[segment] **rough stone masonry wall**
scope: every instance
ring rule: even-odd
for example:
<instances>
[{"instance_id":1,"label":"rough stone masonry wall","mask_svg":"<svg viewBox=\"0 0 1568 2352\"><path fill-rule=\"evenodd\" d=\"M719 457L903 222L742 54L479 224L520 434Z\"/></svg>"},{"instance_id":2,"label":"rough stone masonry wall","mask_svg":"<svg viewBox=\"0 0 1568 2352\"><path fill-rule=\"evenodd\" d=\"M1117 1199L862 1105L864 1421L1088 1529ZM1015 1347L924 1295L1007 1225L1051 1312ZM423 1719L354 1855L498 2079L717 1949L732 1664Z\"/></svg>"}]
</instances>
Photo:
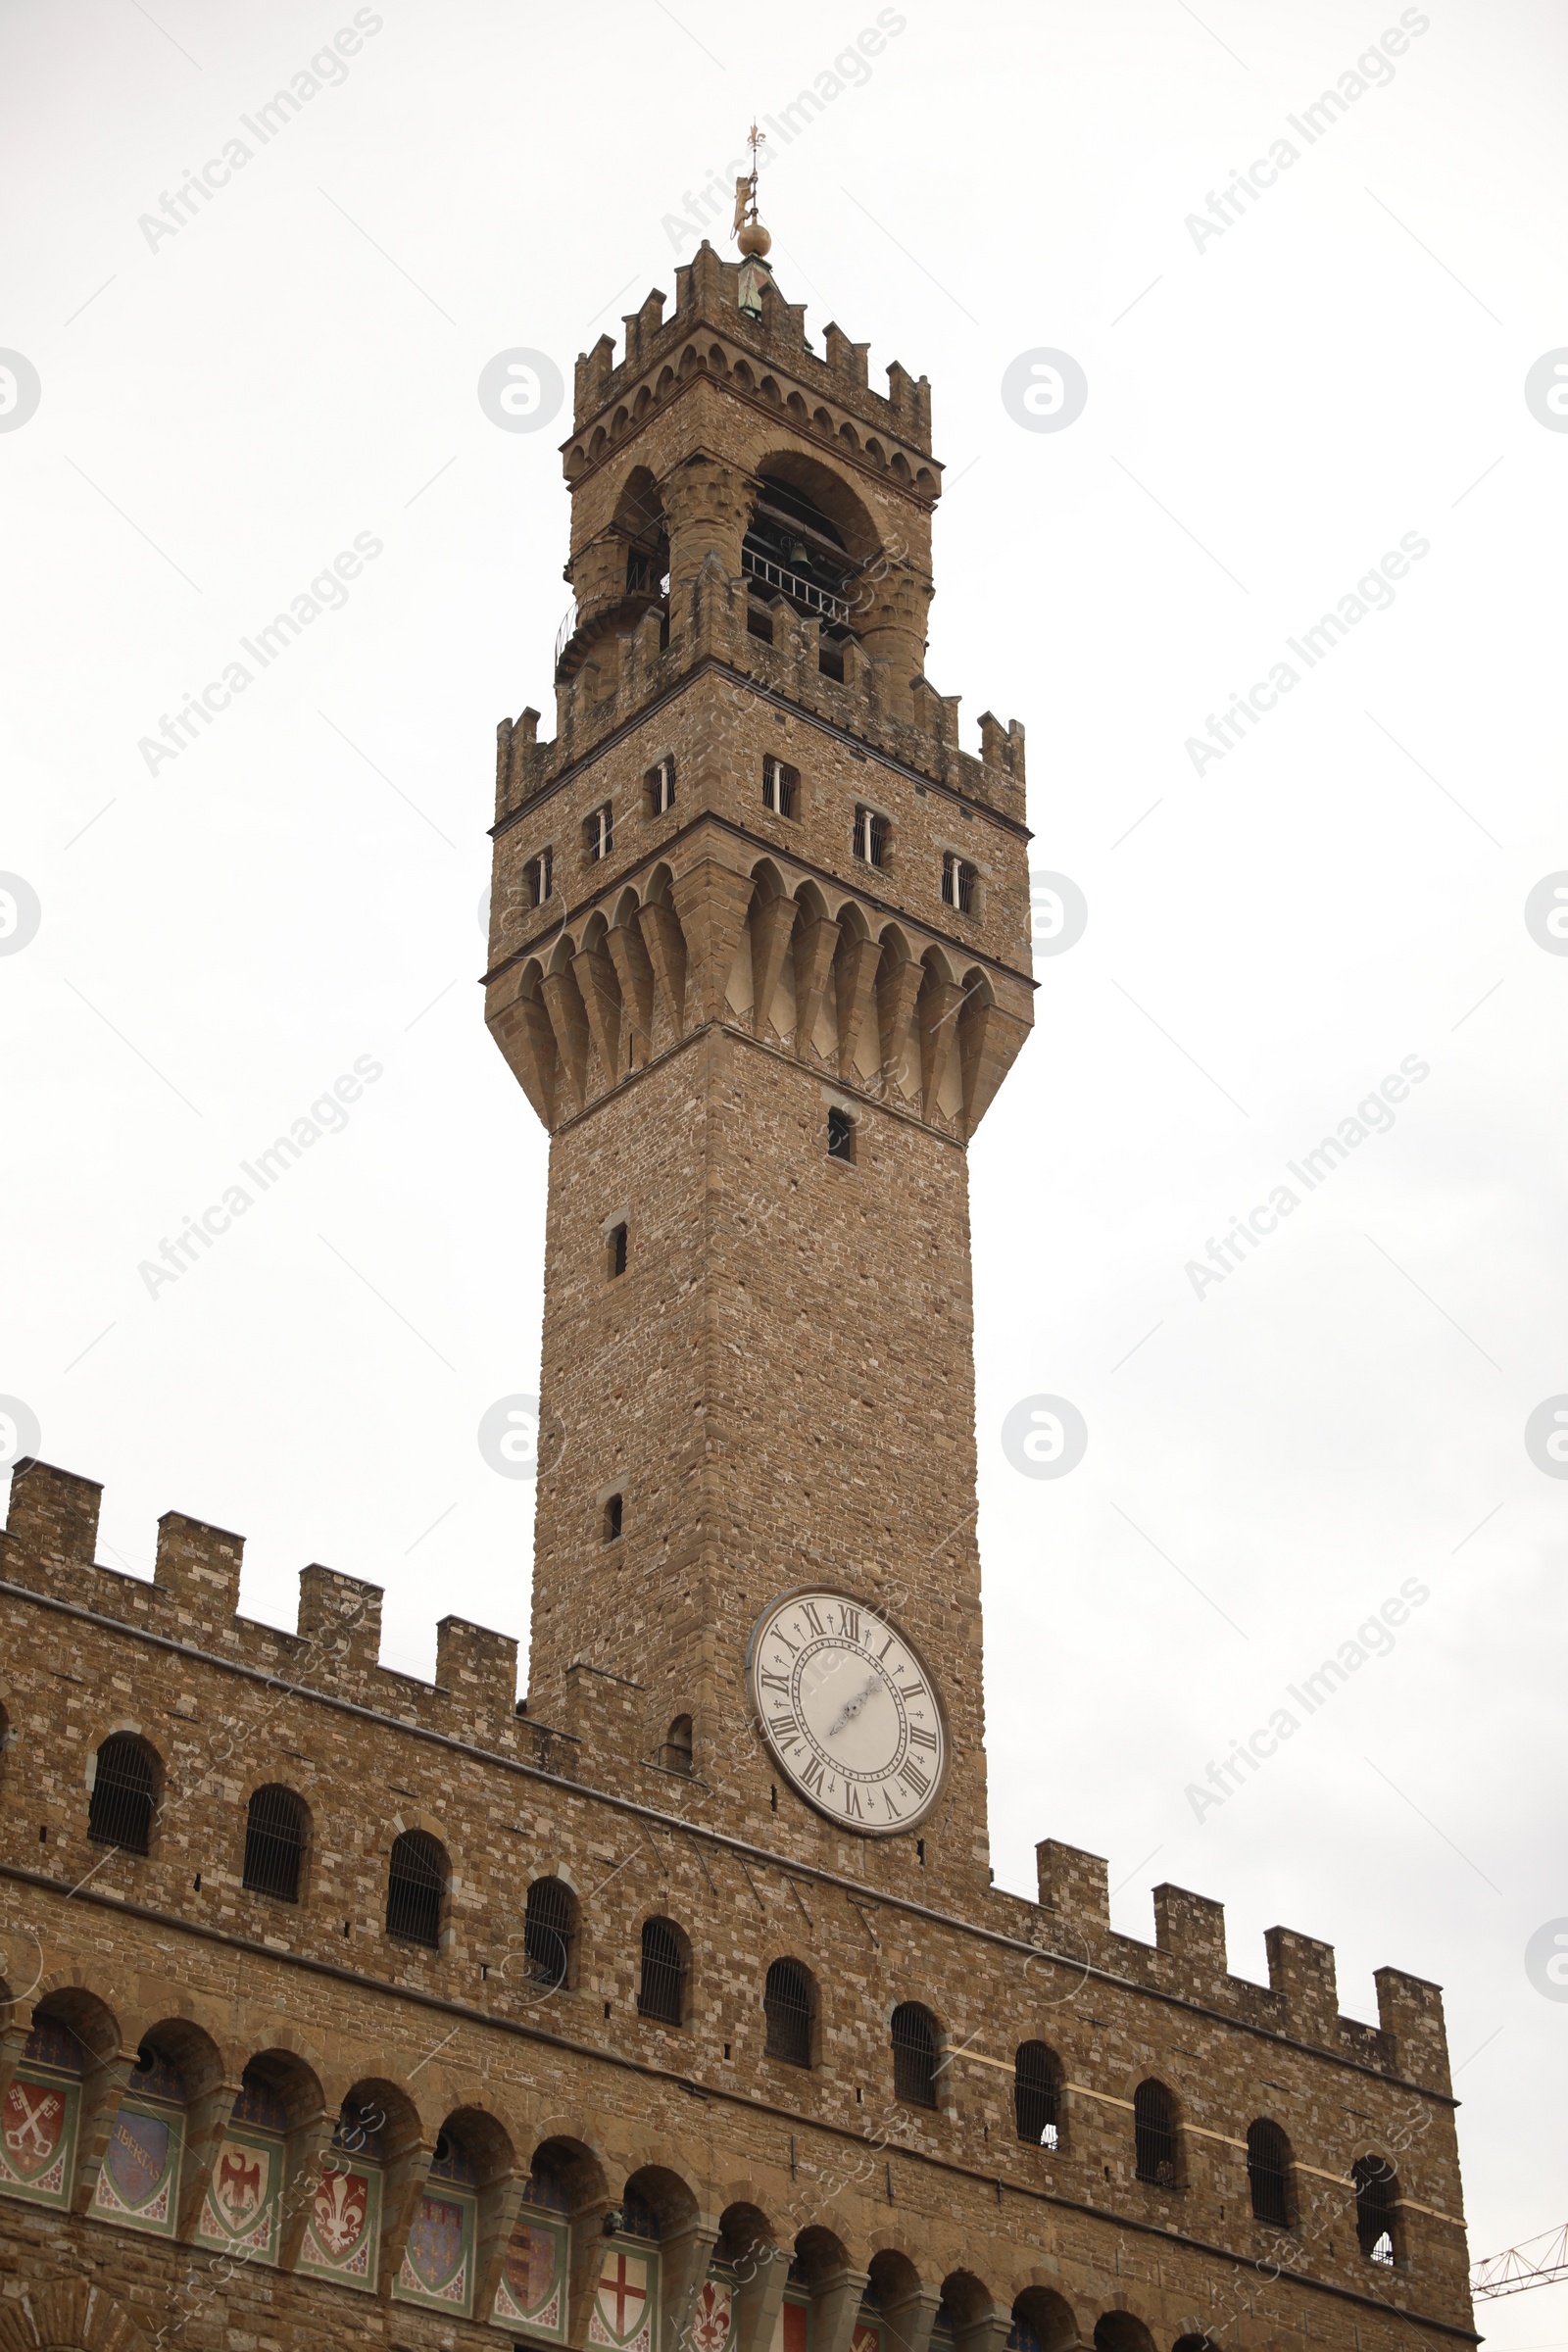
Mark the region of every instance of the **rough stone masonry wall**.
<instances>
[{"instance_id":1,"label":"rough stone masonry wall","mask_svg":"<svg viewBox=\"0 0 1568 2352\"><path fill-rule=\"evenodd\" d=\"M793 1798L769 1802L778 1775L750 1727L744 1673L750 1630L766 1601L815 1580L883 1607L923 1651L945 1698L954 1752L943 1800L924 1828L924 1898L971 1896L987 1880L966 1164L956 1146L870 1103L860 1109L853 1165L826 1156L824 1080L726 1028L711 1027L553 1139L542 1377L548 1465L539 1479L531 1706L601 1747L618 1743L648 1791L669 1722L690 1713L714 1814L743 1836L890 1886L907 1881L914 1845L847 1838ZM621 1538L605 1542L602 1498L612 1489L624 1494ZM613 1276L604 1235L627 1222L626 1273Z\"/></svg>"},{"instance_id":2,"label":"rough stone masonry wall","mask_svg":"<svg viewBox=\"0 0 1568 2352\"><path fill-rule=\"evenodd\" d=\"M1226 1975L1219 1908L1171 1888L1156 1891L1157 1944L1142 1945L1109 1931L1102 1863L1055 1845L1042 1847L1042 1905L992 1891L958 1916L734 1838L703 1787L662 1776L655 1804L619 1793L615 1760L575 1749L576 1784L520 1761L507 1683L472 1666L492 1652L445 1634L449 1692L385 1673L366 1640L341 1651L231 1617L238 1540L172 1516L163 1523L156 1589L91 1565L96 1489L39 1465L20 1480L0 1559L0 1645L8 1742L0 1785L0 1871L12 2010L7 2063L37 2000L74 1987L106 2003L125 2074L142 2035L171 2019L210 2035L231 2088L256 2051L293 2050L318 2079L326 2112L366 2081L408 2108L415 2174L455 2109L491 2118L523 2168L543 2138L564 2133L588 2153L610 2197L640 2165L661 2166L710 2228L740 2199L758 2208L782 2245L822 2225L856 2276L898 2249L934 2297L961 2273L1003 2316L1027 2287L1062 2294L1084 2341L1106 2310L1135 2314L1161 2348L1199 2328L1240 2347L1402 2344L1415 2325L1469 2330L1457 2168L1439 1994L1416 1980L1382 1971L1377 2030L1339 2018L1328 1948L1276 1930L1266 1989ZM354 2343L493 2341L493 2332L278 2274L248 2271L186 2332L194 2345L306 2346L327 2329ZM186 2257L97 2219L44 2216L0 2196L1 2297L82 2269L151 2335ZM161 1810L148 1858L109 1854L86 1839L88 1757L119 1727L140 1730L164 1759ZM253 1787L276 1778L300 1791L312 1819L304 1902L292 1907L241 1888L244 1805ZM390 1943L381 1930L389 1845L400 1825L431 1828L451 1854L452 1890L439 1953ZM577 1889L579 1930L570 1986L541 2006L515 1973L526 1885L552 1872ZM817 1984L821 2063L806 2074L764 2055L760 1995L768 1961L799 1957ZM1057 2051L1069 2085L1058 2152L1019 2144L1009 2116L1011 2051L1036 2036ZM906 1998L927 2002L943 2034L942 2106L932 2114L894 2105L886 2018ZM687 2023L674 2030L635 2014L640 1925L653 1912L675 1919L693 1951ZM1250 2220L1241 2140L1257 2114L1283 2124L1295 2157L1296 2229L1284 2237ZM1383 2271L1359 2255L1347 2180L1352 2159L1388 2153L1399 2174L1399 2269ZM1134 2180L1129 2101L1151 2072L1177 2095L1185 2184L1169 2190ZM374 1592L315 1570L303 1579L307 1619L325 1593L354 1609Z\"/></svg>"}]
</instances>

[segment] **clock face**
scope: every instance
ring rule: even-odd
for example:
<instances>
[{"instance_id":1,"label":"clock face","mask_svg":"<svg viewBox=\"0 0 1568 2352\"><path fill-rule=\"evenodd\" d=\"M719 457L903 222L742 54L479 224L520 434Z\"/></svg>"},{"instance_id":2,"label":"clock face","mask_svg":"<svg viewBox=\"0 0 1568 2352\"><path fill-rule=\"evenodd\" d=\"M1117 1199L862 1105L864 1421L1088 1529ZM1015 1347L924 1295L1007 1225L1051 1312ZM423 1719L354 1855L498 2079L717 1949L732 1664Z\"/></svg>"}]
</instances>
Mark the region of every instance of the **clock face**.
<instances>
[{"instance_id":1,"label":"clock face","mask_svg":"<svg viewBox=\"0 0 1568 2352\"><path fill-rule=\"evenodd\" d=\"M770 1604L754 1629L749 1656L750 1698L774 1758L799 1793L827 1817L862 1835L890 1835L912 1829L925 1818L937 1798L948 1756L944 1716L930 1678L912 1646L886 1619L838 1592L808 1589Z\"/></svg>"}]
</instances>

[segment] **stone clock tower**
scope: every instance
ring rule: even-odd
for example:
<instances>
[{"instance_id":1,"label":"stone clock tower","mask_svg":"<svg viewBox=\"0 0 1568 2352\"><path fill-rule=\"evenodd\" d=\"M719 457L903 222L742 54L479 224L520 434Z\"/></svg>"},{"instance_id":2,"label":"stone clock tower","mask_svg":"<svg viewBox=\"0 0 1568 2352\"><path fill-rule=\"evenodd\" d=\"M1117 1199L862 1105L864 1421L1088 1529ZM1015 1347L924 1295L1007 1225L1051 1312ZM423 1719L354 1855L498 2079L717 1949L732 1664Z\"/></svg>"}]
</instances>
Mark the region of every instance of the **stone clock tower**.
<instances>
[{"instance_id":1,"label":"stone clock tower","mask_svg":"<svg viewBox=\"0 0 1568 2352\"><path fill-rule=\"evenodd\" d=\"M703 247L675 286L581 362L570 441L572 617L559 647L557 738L539 745L534 711L501 727L487 1017L552 1139L531 1686L520 1705L513 1638L446 1616L428 1685L379 1663L379 1589L318 1563L304 1567L293 1633L240 1611L241 1538L172 1509L160 1521L152 1581L96 1562L97 1485L40 1460L17 1465L0 1548L0 2352L1474 2352L1463 2212L1441 1993L1399 1969L1377 1972L1378 2025L1340 2014L1332 1948L1283 1926L1267 1930L1267 1984L1230 1972L1220 1904L1173 1885L1154 1888L1152 1943L1111 1926L1106 1860L1042 1836L1036 1895L989 1883L985 1807L965 1152L1030 1023L1022 730L981 717L977 759L922 669L937 467L925 386L895 366L873 393L862 348L830 324L817 351L773 284L752 202L734 266Z\"/></svg>"},{"instance_id":2,"label":"stone clock tower","mask_svg":"<svg viewBox=\"0 0 1568 2352\"><path fill-rule=\"evenodd\" d=\"M615 1736L628 1773L671 1757L711 1794L713 1819L874 1878L921 1868L951 1894L987 1877L966 1149L1032 1019L1022 727L981 718L979 759L958 750L957 705L923 674L938 492L927 384L893 365L885 394L869 386L866 349L829 323L818 352L770 276L754 223L734 265L705 246L677 277L674 315L657 292L629 318L619 366L608 337L577 366L573 434L565 446L575 607L559 656L557 740L537 746L533 711L500 729L489 1025L552 1136L530 1710L601 1749Z\"/></svg>"}]
</instances>

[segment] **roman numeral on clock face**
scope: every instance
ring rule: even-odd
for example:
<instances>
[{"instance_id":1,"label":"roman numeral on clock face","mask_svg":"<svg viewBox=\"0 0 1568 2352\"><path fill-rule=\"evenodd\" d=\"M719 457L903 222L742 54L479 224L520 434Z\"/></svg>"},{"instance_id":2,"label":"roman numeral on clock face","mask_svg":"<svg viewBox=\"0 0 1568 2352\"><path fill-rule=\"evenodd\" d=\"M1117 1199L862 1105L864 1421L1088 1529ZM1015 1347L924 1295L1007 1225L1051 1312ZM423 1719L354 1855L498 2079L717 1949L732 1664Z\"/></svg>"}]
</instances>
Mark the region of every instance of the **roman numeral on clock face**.
<instances>
[{"instance_id":1,"label":"roman numeral on clock face","mask_svg":"<svg viewBox=\"0 0 1568 2352\"><path fill-rule=\"evenodd\" d=\"M915 1830L936 1803L947 1762L946 1728L940 1698L918 1653L881 1611L830 1589L810 1588L784 1594L760 1618L753 1631L748 1672L753 1719L769 1751L774 1769L796 1793L845 1829L865 1836L903 1834Z\"/></svg>"}]
</instances>

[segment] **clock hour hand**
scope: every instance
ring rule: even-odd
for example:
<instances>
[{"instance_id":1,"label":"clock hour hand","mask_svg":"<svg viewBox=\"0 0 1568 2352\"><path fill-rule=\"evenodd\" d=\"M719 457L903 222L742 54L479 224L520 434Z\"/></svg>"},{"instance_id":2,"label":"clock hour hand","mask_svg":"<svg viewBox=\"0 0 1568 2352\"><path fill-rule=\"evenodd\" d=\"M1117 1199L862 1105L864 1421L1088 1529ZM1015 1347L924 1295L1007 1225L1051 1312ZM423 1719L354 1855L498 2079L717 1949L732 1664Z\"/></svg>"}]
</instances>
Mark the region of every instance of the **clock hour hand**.
<instances>
[{"instance_id":1,"label":"clock hour hand","mask_svg":"<svg viewBox=\"0 0 1568 2352\"><path fill-rule=\"evenodd\" d=\"M826 1736L831 1739L857 1717L866 1702L881 1687L879 1678L873 1676L856 1695L847 1701Z\"/></svg>"}]
</instances>

